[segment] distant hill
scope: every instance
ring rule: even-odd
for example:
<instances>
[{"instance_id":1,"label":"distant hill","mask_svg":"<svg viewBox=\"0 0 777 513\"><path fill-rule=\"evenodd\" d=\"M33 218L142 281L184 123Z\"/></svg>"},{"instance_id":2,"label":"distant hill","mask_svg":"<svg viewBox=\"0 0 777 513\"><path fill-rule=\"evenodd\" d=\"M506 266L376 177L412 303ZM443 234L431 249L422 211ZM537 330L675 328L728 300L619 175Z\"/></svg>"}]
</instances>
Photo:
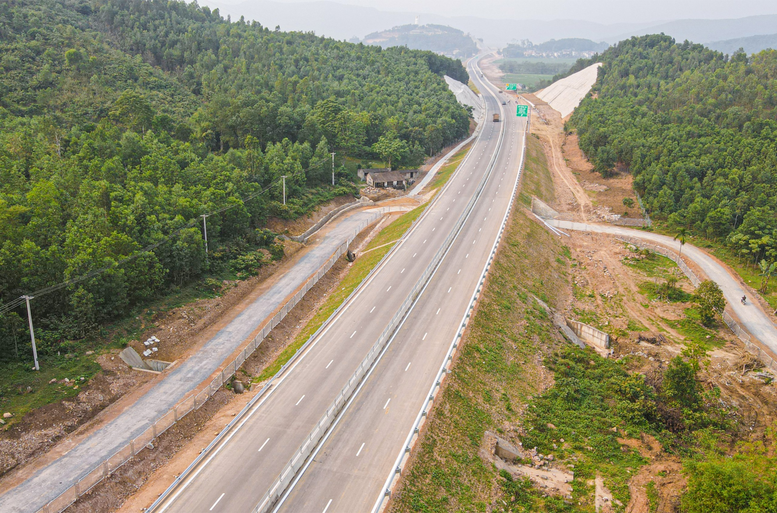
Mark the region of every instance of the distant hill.
<instances>
[{"instance_id":1,"label":"distant hill","mask_svg":"<svg viewBox=\"0 0 777 513\"><path fill-rule=\"evenodd\" d=\"M572 19L549 20L500 18L488 19L490 13L484 11L483 17L459 16L443 16L421 12L423 22L454 27L483 40L486 46L502 47L519 39L529 39L533 41L546 41L552 38L581 38L612 43L637 35L665 33L681 42L685 39L702 43L774 33L777 26L777 15L750 16L745 18L711 20L691 19L659 23L642 21L611 24ZM287 3L271 0L251 0L240 3L230 3L238 0L199 0L199 4L221 9L222 16L231 15L234 20L244 16L248 20L255 20L272 29L278 24L283 30L309 32L347 41L354 37L362 38L366 35L385 28L411 23L420 12L405 12L383 10L328 0L303 0Z\"/></svg>"},{"instance_id":2,"label":"distant hill","mask_svg":"<svg viewBox=\"0 0 777 513\"><path fill-rule=\"evenodd\" d=\"M362 39L368 34L390 27L412 23L419 12L404 12L383 10L325 0L296 1L290 4L271 0L253 0L237 3L215 0L199 0L199 4L219 9L222 15L231 15L233 20L244 16L248 20L255 20L272 29L278 24L285 31L312 32L341 40L349 40L355 36ZM654 23L605 24L581 20L539 20L489 19L484 12L484 17L444 16L420 12L422 22L455 27L478 39L482 38L486 46L502 47L518 38L526 38L536 41L545 41L552 38L575 37L609 41L615 35L630 31L636 31Z\"/></svg>"},{"instance_id":3,"label":"distant hill","mask_svg":"<svg viewBox=\"0 0 777 513\"><path fill-rule=\"evenodd\" d=\"M474 40L462 31L448 26L431 24L423 25L410 24L395 27L391 29L372 33L364 37L363 43L370 45L377 45L384 48L396 46L406 46L412 49L432 51L453 57L466 58L476 54L478 49Z\"/></svg>"},{"instance_id":4,"label":"distant hill","mask_svg":"<svg viewBox=\"0 0 777 513\"><path fill-rule=\"evenodd\" d=\"M607 43L593 41L589 39L577 38L567 38L558 40L552 39L540 44L533 44L530 40L525 40L517 44L509 44L502 52L503 56L508 58L531 57L545 57L549 58L570 57L581 57L588 58L595 54L606 50L610 45Z\"/></svg>"},{"instance_id":5,"label":"distant hill","mask_svg":"<svg viewBox=\"0 0 777 513\"><path fill-rule=\"evenodd\" d=\"M706 45L710 48L730 55L742 48L747 55L757 53L765 49L777 49L777 34L770 35L759 35L712 42Z\"/></svg>"},{"instance_id":6,"label":"distant hill","mask_svg":"<svg viewBox=\"0 0 777 513\"><path fill-rule=\"evenodd\" d=\"M613 37L605 37L607 41L613 43L635 35L639 36L649 34L663 33L674 38L679 42L687 40L697 43L708 43L738 38L746 38L757 35L774 33L777 26L777 15L761 15L735 19L725 19L711 20L691 19L674 21L653 25L636 30L620 33Z\"/></svg>"}]
</instances>

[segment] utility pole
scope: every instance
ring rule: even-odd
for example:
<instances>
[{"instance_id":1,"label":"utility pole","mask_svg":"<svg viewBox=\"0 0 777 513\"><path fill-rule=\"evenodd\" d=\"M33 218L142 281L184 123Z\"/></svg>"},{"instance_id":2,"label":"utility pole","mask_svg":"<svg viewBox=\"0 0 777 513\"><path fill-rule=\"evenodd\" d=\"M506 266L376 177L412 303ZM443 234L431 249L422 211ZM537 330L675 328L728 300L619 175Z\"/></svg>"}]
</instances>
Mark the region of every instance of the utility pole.
<instances>
[{"instance_id":1,"label":"utility pole","mask_svg":"<svg viewBox=\"0 0 777 513\"><path fill-rule=\"evenodd\" d=\"M206 218L210 215L206 214L202 214L201 217L203 218L204 236L205 241L206 259L207 261L208 255L208 244L207 229Z\"/></svg>"},{"instance_id":2,"label":"utility pole","mask_svg":"<svg viewBox=\"0 0 777 513\"><path fill-rule=\"evenodd\" d=\"M332 159L332 184L334 187L335 183L335 161L334 163L335 157L335 152L333 152L331 153Z\"/></svg>"},{"instance_id":3,"label":"utility pole","mask_svg":"<svg viewBox=\"0 0 777 513\"><path fill-rule=\"evenodd\" d=\"M283 204L286 205L286 191L285 182L286 176L284 175L282 176L283 186Z\"/></svg>"},{"instance_id":4,"label":"utility pole","mask_svg":"<svg viewBox=\"0 0 777 513\"><path fill-rule=\"evenodd\" d=\"M25 298L27 309L29 326L30 330L31 340L34 358L34 369L39 372L39 365L37 355L37 350L35 340L33 325L32 316L31 318L30 299L34 298L26 295L21 297Z\"/></svg>"}]
</instances>

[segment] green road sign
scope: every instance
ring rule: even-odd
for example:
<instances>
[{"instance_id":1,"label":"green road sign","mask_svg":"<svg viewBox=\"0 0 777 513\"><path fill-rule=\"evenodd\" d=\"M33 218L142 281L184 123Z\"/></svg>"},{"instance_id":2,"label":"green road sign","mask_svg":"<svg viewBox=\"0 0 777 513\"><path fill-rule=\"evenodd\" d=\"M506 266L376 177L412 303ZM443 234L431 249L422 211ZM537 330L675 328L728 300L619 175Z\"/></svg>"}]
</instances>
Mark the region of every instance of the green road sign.
<instances>
[{"instance_id":1,"label":"green road sign","mask_svg":"<svg viewBox=\"0 0 777 513\"><path fill-rule=\"evenodd\" d=\"M517 84L507 84L506 89L507 90L509 91L512 90L514 91L517 90Z\"/></svg>"},{"instance_id":2,"label":"green road sign","mask_svg":"<svg viewBox=\"0 0 777 513\"><path fill-rule=\"evenodd\" d=\"M529 108L527 105L523 105L519 104L518 106L517 104L517 117L528 117Z\"/></svg>"}]
</instances>

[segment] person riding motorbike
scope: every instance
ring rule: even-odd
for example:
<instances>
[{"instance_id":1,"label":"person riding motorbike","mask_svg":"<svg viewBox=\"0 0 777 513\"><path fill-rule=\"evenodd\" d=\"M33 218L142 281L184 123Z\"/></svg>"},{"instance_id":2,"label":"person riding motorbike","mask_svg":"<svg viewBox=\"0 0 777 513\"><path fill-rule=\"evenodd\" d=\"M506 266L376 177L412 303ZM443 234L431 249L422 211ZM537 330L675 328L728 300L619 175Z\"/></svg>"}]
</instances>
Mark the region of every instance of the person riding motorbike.
<instances>
[{"instance_id":1,"label":"person riding motorbike","mask_svg":"<svg viewBox=\"0 0 777 513\"><path fill-rule=\"evenodd\" d=\"M746 296L743 295L741 299L742 304L746 304L747 299Z\"/></svg>"}]
</instances>

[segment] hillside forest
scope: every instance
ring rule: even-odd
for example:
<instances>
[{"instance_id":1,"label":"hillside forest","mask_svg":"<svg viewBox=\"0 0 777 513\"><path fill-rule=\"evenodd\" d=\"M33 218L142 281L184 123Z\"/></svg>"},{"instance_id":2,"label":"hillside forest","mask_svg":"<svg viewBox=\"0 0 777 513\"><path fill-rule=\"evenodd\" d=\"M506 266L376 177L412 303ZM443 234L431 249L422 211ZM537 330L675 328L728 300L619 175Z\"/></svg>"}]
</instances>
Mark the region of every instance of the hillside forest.
<instances>
[{"instance_id":1,"label":"hillside forest","mask_svg":"<svg viewBox=\"0 0 777 513\"><path fill-rule=\"evenodd\" d=\"M588 61L582 59L570 70L570 74L596 61L604 62L591 95L584 99L569 121L569 127L577 130L581 147L600 173L607 176L619 166L629 169L634 177L634 188L642 197L651 216L670 227L727 244L740 258L753 264L777 261L777 50L765 50L750 57L739 51L730 56L688 42L678 43L665 35L651 35L624 41Z\"/></svg>"},{"instance_id":2,"label":"hillside forest","mask_svg":"<svg viewBox=\"0 0 777 513\"><path fill-rule=\"evenodd\" d=\"M478 46L471 36L462 31L448 26L432 24L426 25L408 25L398 26L386 31L376 32L366 35L363 40L365 44L378 45L384 48L399 46L405 46L412 49L427 50L460 58L469 58L478 52ZM453 77L462 82L460 77Z\"/></svg>"},{"instance_id":3,"label":"hillside forest","mask_svg":"<svg viewBox=\"0 0 777 513\"><path fill-rule=\"evenodd\" d=\"M174 0L17 0L0 6L0 314L0 360L32 362L22 294L32 294L38 351L42 356L68 352L74 341L151 300L208 275L226 271L254 272L269 258L280 258L284 249L264 226L269 217L294 219L333 197L357 193L343 160L378 159L411 167L469 133L469 113L455 101L442 78L445 73L467 82L467 73L459 62L427 52L349 44L302 33L285 33L251 22L225 20L218 11ZM210 254L206 261L201 216L206 213ZM331 152L337 153L337 184L331 185ZM286 175L287 204L283 205L280 177Z\"/></svg>"}]
</instances>

